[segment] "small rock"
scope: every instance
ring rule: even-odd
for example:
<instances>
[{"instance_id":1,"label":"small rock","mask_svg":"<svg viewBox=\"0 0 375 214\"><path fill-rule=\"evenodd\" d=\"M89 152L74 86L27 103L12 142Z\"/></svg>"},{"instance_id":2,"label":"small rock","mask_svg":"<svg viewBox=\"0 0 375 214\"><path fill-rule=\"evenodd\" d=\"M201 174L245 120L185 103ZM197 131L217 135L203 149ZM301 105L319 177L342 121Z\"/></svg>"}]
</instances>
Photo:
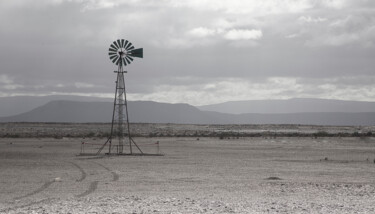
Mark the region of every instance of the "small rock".
<instances>
[{"instance_id":1,"label":"small rock","mask_svg":"<svg viewBox=\"0 0 375 214\"><path fill-rule=\"evenodd\" d=\"M281 178L277 177L269 177L264 180L283 180Z\"/></svg>"},{"instance_id":2,"label":"small rock","mask_svg":"<svg viewBox=\"0 0 375 214\"><path fill-rule=\"evenodd\" d=\"M53 181L56 182L61 182L63 180L59 177L56 177L56 179L55 177Z\"/></svg>"}]
</instances>

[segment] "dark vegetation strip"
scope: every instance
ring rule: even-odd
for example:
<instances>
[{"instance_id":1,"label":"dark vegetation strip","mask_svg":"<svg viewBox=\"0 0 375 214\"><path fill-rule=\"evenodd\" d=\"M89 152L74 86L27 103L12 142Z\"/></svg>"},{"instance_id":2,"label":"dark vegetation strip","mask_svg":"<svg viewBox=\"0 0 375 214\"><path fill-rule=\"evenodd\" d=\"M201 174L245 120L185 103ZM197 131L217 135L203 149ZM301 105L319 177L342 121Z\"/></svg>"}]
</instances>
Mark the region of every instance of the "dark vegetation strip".
<instances>
[{"instance_id":1,"label":"dark vegetation strip","mask_svg":"<svg viewBox=\"0 0 375 214\"><path fill-rule=\"evenodd\" d=\"M156 137L207 137L228 138L261 137L310 137L314 138L321 137L360 137L362 138L375 136L372 132L360 133L359 132L347 133L342 132L336 133L321 132L311 133L289 132L290 133L276 132L255 132L249 133L227 132L199 133L170 134L168 134L157 132L153 132L148 134L138 134L136 133L132 134L132 137L147 137L151 138ZM68 138L98 138L103 139L107 138L110 134L91 133L87 134L66 134L62 133L58 135L52 134L41 134L37 135L25 133L4 133L0 135L1 138L53 138L57 139Z\"/></svg>"},{"instance_id":2,"label":"dark vegetation strip","mask_svg":"<svg viewBox=\"0 0 375 214\"><path fill-rule=\"evenodd\" d=\"M375 129L370 126L329 126L288 124L280 125L264 125L236 124L220 125L216 124L210 125L167 124L149 124L131 123L131 133L133 137L211 137L224 138L229 137L233 138L246 137L370 137L375 135ZM107 138L110 134L110 123L0 123L0 137L7 138L53 138L60 139L64 137L71 138ZM314 134L305 130L315 130ZM293 130L293 132L289 132L286 130Z\"/></svg>"}]
</instances>

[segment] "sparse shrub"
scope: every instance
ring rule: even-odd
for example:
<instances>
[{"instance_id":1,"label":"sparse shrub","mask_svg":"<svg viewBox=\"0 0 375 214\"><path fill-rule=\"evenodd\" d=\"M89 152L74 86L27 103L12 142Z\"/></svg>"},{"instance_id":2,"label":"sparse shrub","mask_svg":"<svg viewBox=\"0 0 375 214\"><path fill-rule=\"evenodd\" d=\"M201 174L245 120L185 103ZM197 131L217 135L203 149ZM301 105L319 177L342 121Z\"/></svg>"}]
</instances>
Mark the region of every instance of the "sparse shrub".
<instances>
[{"instance_id":1,"label":"sparse shrub","mask_svg":"<svg viewBox=\"0 0 375 214\"><path fill-rule=\"evenodd\" d=\"M329 136L329 133L325 131L317 131L319 132L315 133L317 137L325 137Z\"/></svg>"},{"instance_id":2,"label":"sparse shrub","mask_svg":"<svg viewBox=\"0 0 375 214\"><path fill-rule=\"evenodd\" d=\"M20 134L8 134L8 132L5 136L5 137L12 138L20 138Z\"/></svg>"},{"instance_id":3,"label":"sparse shrub","mask_svg":"<svg viewBox=\"0 0 375 214\"><path fill-rule=\"evenodd\" d=\"M98 137L102 138L105 137L103 138L107 138L111 135L110 134L109 132L106 132L98 134Z\"/></svg>"},{"instance_id":4,"label":"sparse shrub","mask_svg":"<svg viewBox=\"0 0 375 214\"><path fill-rule=\"evenodd\" d=\"M93 132L89 132L91 133L86 134L86 137L90 138L95 136L95 133Z\"/></svg>"},{"instance_id":5,"label":"sparse shrub","mask_svg":"<svg viewBox=\"0 0 375 214\"><path fill-rule=\"evenodd\" d=\"M62 139L64 137L57 135L56 136L55 134L54 139Z\"/></svg>"},{"instance_id":6,"label":"sparse shrub","mask_svg":"<svg viewBox=\"0 0 375 214\"><path fill-rule=\"evenodd\" d=\"M353 132L352 135L352 137L360 137L360 134L357 132Z\"/></svg>"}]
</instances>

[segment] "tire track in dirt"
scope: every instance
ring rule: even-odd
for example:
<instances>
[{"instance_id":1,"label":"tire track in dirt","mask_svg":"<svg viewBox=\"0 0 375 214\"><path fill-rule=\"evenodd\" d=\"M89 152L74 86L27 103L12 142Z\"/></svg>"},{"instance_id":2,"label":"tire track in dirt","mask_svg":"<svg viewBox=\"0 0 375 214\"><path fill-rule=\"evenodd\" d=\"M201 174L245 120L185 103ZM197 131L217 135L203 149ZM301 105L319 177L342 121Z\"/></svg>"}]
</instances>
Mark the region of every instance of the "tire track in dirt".
<instances>
[{"instance_id":1,"label":"tire track in dirt","mask_svg":"<svg viewBox=\"0 0 375 214\"><path fill-rule=\"evenodd\" d=\"M114 181L118 181L119 179L119 175L115 172L109 168L99 163L95 162L94 163L102 167L112 174L113 179L111 180Z\"/></svg>"},{"instance_id":2,"label":"tire track in dirt","mask_svg":"<svg viewBox=\"0 0 375 214\"><path fill-rule=\"evenodd\" d=\"M96 191L97 187L98 187L99 181L95 181L91 182L87 190L84 192L80 194L76 195L76 197L81 198L79 197L84 197ZM112 177L112 181L118 181L119 179L119 175L115 172L102 164L95 162L90 162L95 164L98 165L103 168L107 171L111 173ZM80 170L82 174L81 178L77 180L79 182L83 180L87 177L87 174L82 167L81 168L78 164L72 163L75 166Z\"/></svg>"},{"instance_id":3,"label":"tire track in dirt","mask_svg":"<svg viewBox=\"0 0 375 214\"><path fill-rule=\"evenodd\" d=\"M34 191L22 196L20 196L13 198L13 200L17 200L25 198L36 194L43 191L47 188L53 183L55 182L53 181L47 181L49 182L44 182L46 183L39 188Z\"/></svg>"},{"instance_id":4,"label":"tire track in dirt","mask_svg":"<svg viewBox=\"0 0 375 214\"><path fill-rule=\"evenodd\" d=\"M81 197L84 197L92 193L96 190L98 185L98 181L94 181L90 183L88 190L87 190L84 192L78 195L75 196L79 198Z\"/></svg>"},{"instance_id":5,"label":"tire track in dirt","mask_svg":"<svg viewBox=\"0 0 375 214\"><path fill-rule=\"evenodd\" d=\"M47 198L45 199L44 199L37 201L22 205L12 207L0 210L0 213L7 213L13 210L17 209L21 209L27 207L29 207L33 205L42 203L53 200L51 198Z\"/></svg>"},{"instance_id":6,"label":"tire track in dirt","mask_svg":"<svg viewBox=\"0 0 375 214\"><path fill-rule=\"evenodd\" d=\"M71 162L68 163L70 163L76 167L81 173L81 177L75 181L79 182L83 181L87 176L87 174L82 167L75 163Z\"/></svg>"},{"instance_id":7,"label":"tire track in dirt","mask_svg":"<svg viewBox=\"0 0 375 214\"><path fill-rule=\"evenodd\" d=\"M56 180L52 180L52 181L45 182L44 185L43 185L39 188L29 193L28 193L25 195L14 197L13 200L19 200L24 198L29 197L36 194L41 192L48 188L50 186L55 182L56 182ZM79 168L81 168L78 165L76 166ZM71 164L75 165L74 163ZM82 167L81 169L83 170Z\"/></svg>"}]
</instances>

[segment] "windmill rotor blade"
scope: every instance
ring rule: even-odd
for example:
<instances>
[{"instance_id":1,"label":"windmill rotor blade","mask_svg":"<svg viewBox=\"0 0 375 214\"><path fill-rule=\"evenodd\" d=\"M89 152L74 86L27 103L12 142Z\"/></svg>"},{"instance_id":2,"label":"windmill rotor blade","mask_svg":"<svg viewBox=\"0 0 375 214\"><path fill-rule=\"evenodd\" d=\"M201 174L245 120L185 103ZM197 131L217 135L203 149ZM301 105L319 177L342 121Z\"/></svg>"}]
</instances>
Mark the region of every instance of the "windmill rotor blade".
<instances>
[{"instance_id":1,"label":"windmill rotor blade","mask_svg":"<svg viewBox=\"0 0 375 214\"><path fill-rule=\"evenodd\" d=\"M123 47L125 48L129 42L127 41L129 40L125 40L125 43Z\"/></svg>"},{"instance_id":2,"label":"windmill rotor blade","mask_svg":"<svg viewBox=\"0 0 375 214\"><path fill-rule=\"evenodd\" d=\"M110 47L111 48L117 51L118 48L113 44L111 44Z\"/></svg>"},{"instance_id":3,"label":"windmill rotor blade","mask_svg":"<svg viewBox=\"0 0 375 214\"><path fill-rule=\"evenodd\" d=\"M128 52L131 52L127 55L134 57L143 58L143 48L138 48L140 49L135 49Z\"/></svg>"},{"instance_id":4,"label":"windmill rotor blade","mask_svg":"<svg viewBox=\"0 0 375 214\"><path fill-rule=\"evenodd\" d=\"M134 49L134 46L132 46L130 47L125 50L129 50L127 51L132 50Z\"/></svg>"},{"instance_id":5,"label":"windmill rotor blade","mask_svg":"<svg viewBox=\"0 0 375 214\"><path fill-rule=\"evenodd\" d=\"M113 49L118 49L118 46L116 42L114 41L111 45L111 47L115 48Z\"/></svg>"},{"instance_id":6,"label":"windmill rotor blade","mask_svg":"<svg viewBox=\"0 0 375 214\"><path fill-rule=\"evenodd\" d=\"M128 64L132 63L126 58L124 58Z\"/></svg>"},{"instance_id":7,"label":"windmill rotor blade","mask_svg":"<svg viewBox=\"0 0 375 214\"><path fill-rule=\"evenodd\" d=\"M118 54L115 52L111 52L107 55L112 56L116 56Z\"/></svg>"},{"instance_id":8,"label":"windmill rotor blade","mask_svg":"<svg viewBox=\"0 0 375 214\"><path fill-rule=\"evenodd\" d=\"M132 44L130 41L126 47L125 48L127 51L129 47L133 45Z\"/></svg>"},{"instance_id":9,"label":"windmill rotor blade","mask_svg":"<svg viewBox=\"0 0 375 214\"><path fill-rule=\"evenodd\" d=\"M123 58L122 61L125 67L127 64L125 60L125 58Z\"/></svg>"},{"instance_id":10,"label":"windmill rotor blade","mask_svg":"<svg viewBox=\"0 0 375 214\"><path fill-rule=\"evenodd\" d=\"M120 49L121 47L121 42L118 38L117 43Z\"/></svg>"},{"instance_id":11,"label":"windmill rotor blade","mask_svg":"<svg viewBox=\"0 0 375 214\"><path fill-rule=\"evenodd\" d=\"M117 61L118 57L116 56L115 56L111 58L110 56L110 60L114 63Z\"/></svg>"},{"instance_id":12,"label":"windmill rotor blade","mask_svg":"<svg viewBox=\"0 0 375 214\"><path fill-rule=\"evenodd\" d=\"M127 58L132 61L133 61L133 58L129 56L126 56L126 58Z\"/></svg>"},{"instance_id":13,"label":"windmill rotor blade","mask_svg":"<svg viewBox=\"0 0 375 214\"><path fill-rule=\"evenodd\" d=\"M115 58L119 58L118 57L117 55L113 55L109 57L111 60Z\"/></svg>"},{"instance_id":14,"label":"windmill rotor blade","mask_svg":"<svg viewBox=\"0 0 375 214\"><path fill-rule=\"evenodd\" d=\"M122 59L123 58L118 57L116 63L114 64L118 65Z\"/></svg>"},{"instance_id":15,"label":"windmill rotor blade","mask_svg":"<svg viewBox=\"0 0 375 214\"><path fill-rule=\"evenodd\" d=\"M116 61L119 57L117 55L115 56L110 57L110 58L112 61Z\"/></svg>"},{"instance_id":16,"label":"windmill rotor blade","mask_svg":"<svg viewBox=\"0 0 375 214\"><path fill-rule=\"evenodd\" d=\"M121 39L121 47L124 47L124 41L125 43L124 39Z\"/></svg>"},{"instance_id":17,"label":"windmill rotor blade","mask_svg":"<svg viewBox=\"0 0 375 214\"><path fill-rule=\"evenodd\" d=\"M111 48L109 48L109 51L112 52L117 52L117 49Z\"/></svg>"},{"instance_id":18,"label":"windmill rotor blade","mask_svg":"<svg viewBox=\"0 0 375 214\"><path fill-rule=\"evenodd\" d=\"M112 60L112 62L116 64L116 62L118 59L118 57L114 57Z\"/></svg>"},{"instance_id":19,"label":"windmill rotor blade","mask_svg":"<svg viewBox=\"0 0 375 214\"><path fill-rule=\"evenodd\" d=\"M119 48L119 47L117 43L116 42L115 40L112 44L116 50L117 49Z\"/></svg>"}]
</instances>

